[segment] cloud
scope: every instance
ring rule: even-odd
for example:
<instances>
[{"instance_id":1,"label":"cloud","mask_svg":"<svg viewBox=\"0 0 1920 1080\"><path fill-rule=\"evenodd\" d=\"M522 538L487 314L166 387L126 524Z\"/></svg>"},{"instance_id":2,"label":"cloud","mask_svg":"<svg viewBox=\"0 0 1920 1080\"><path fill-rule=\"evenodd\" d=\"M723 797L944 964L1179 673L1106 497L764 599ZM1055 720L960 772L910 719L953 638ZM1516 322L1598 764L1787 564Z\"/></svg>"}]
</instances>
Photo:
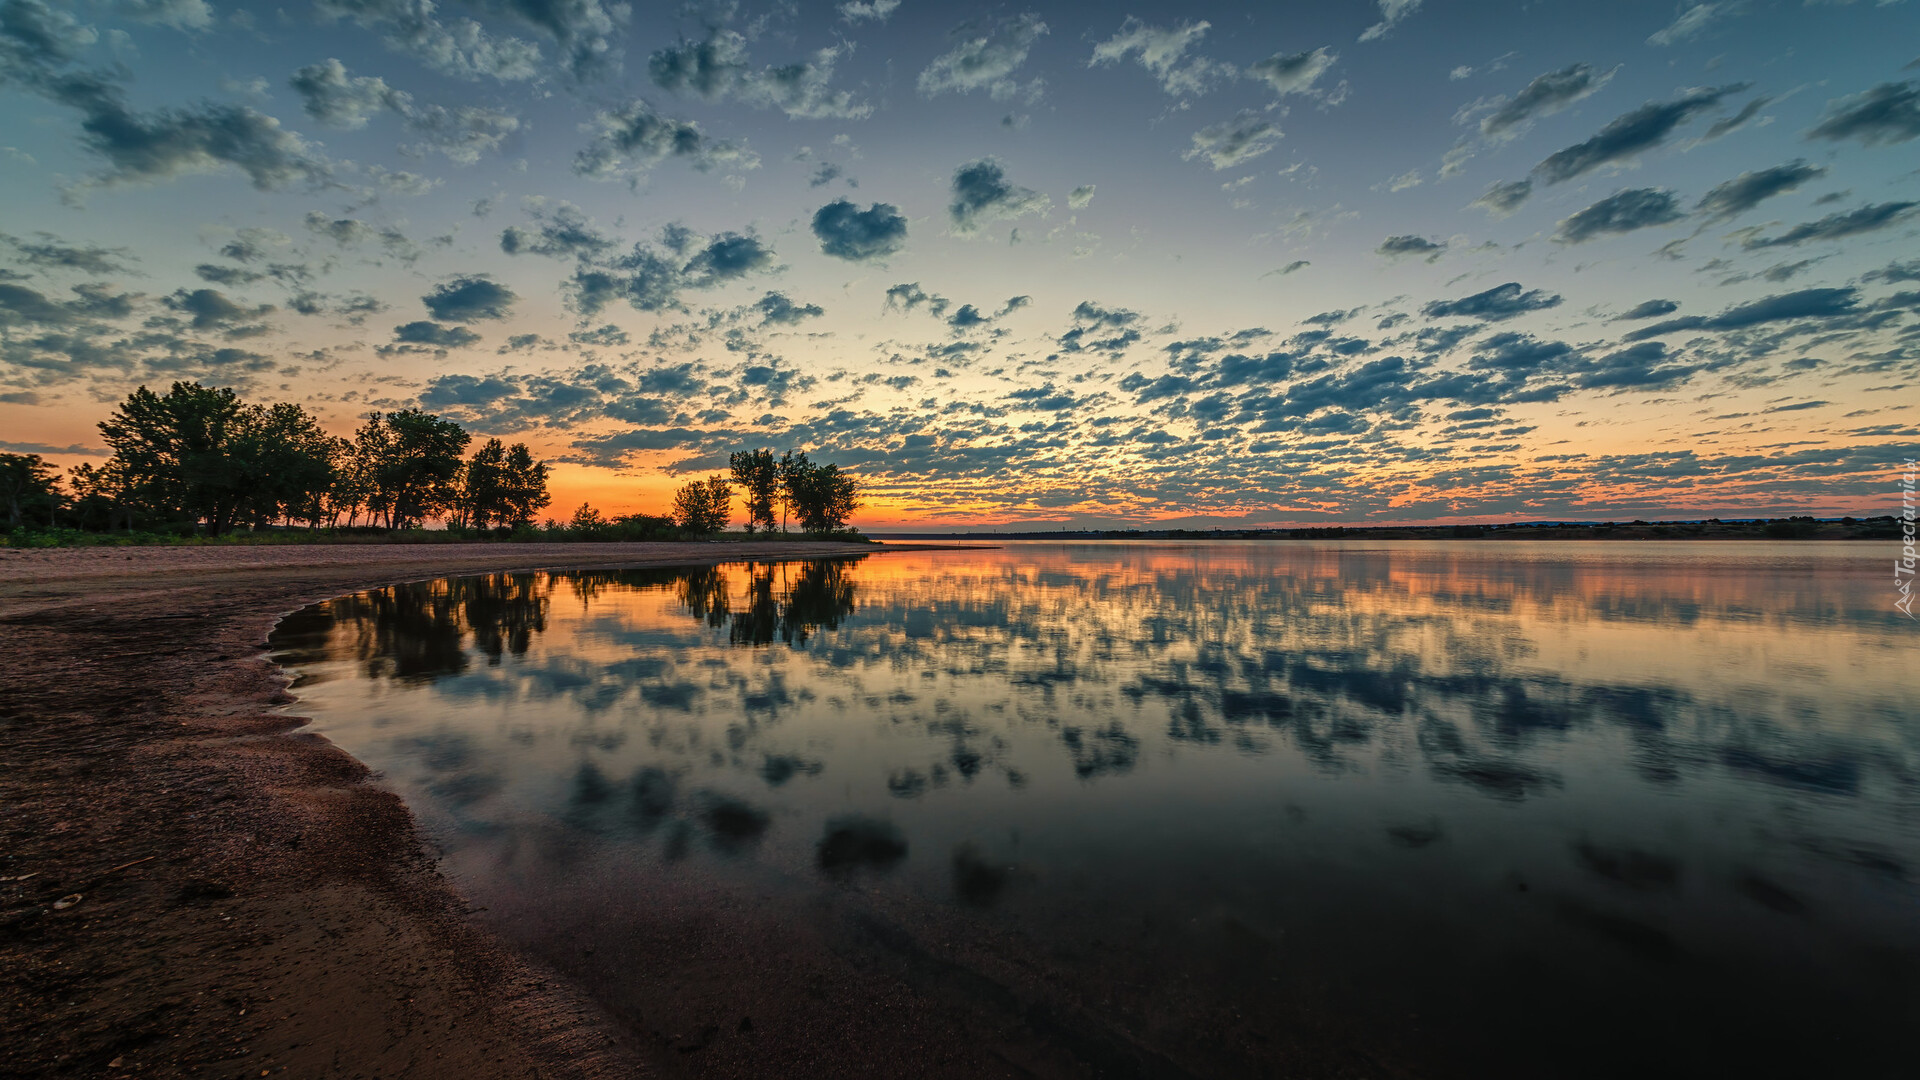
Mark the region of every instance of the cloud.
<instances>
[{"instance_id":1,"label":"cloud","mask_svg":"<svg viewBox=\"0 0 1920 1080\"><path fill-rule=\"evenodd\" d=\"M1048 197L1033 190L1011 184L1006 180L1003 166L995 158L983 158L963 165L956 169L951 184L953 200L948 207L954 233L972 234L984 223L999 219L1014 219L1030 214L1045 214L1051 205Z\"/></svg>"},{"instance_id":2,"label":"cloud","mask_svg":"<svg viewBox=\"0 0 1920 1080\"><path fill-rule=\"evenodd\" d=\"M310 230L343 246L355 244L374 234L375 230L364 222L354 218L333 219L318 211L310 211L303 220Z\"/></svg>"},{"instance_id":3,"label":"cloud","mask_svg":"<svg viewBox=\"0 0 1920 1080\"><path fill-rule=\"evenodd\" d=\"M205 0L113 0L110 6L114 14L139 22L166 26L183 31L208 29L213 25L214 13Z\"/></svg>"},{"instance_id":4,"label":"cloud","mask_svg":"<svg viewBox=\"0 0 1920 1080\"><path fill-rule=\"evenodd\" d=\"M231 167L245 173L256 188L270 191L302 180L318 188L331 180L332 164L297 134L283 128L277 119L245 106L211 101L139 112L128 105L123 87L110 73L65 71L98 36L65 13L55 13L36 0L12 0L0 15L0 82L9 82L81 114L81 145L106 161L106 170L88 179L91 185L154 182Z\"/></svg>"},{"instance_id":5,"label":"cloud","mask_svg":"<svg viewBox=\"0 0 1920 1080\"><path fill-rule=\"evenodd\" d=\"M1376 249L1376 254L1392 258L1411 256L1423 257L1429 262L1436 261L1448 246L1445 241L1435 241L1415 235L1399 235L1386 238Z\"/></svg>"},{"instance_id":6,"label":"cloud","mask_svg":"<svg viewBox=\"0 0 1920 1080\"><path fill-rule=\"evenodd\" d=\"M16 250L20 262L44 269L75 271L97 276L131 273L132 269L120 260L132 258L126 248L106 248L93 245L78 246L67 244L51 233L36 232L37 240L25 240L0 232L0 240Z\"/></svg>"},{"instance_id":7,"label":"cloud","mask_svg":"<svg viewBox=\"0 0 1920 1080\"><path fill-rule=\"evenodd\" d=\"M373 115L385 110L399 111L399 101L407 96L393 89L378 77L350 77L342 61L330 59L298 69L290 78L289 84L301 97L304 110L314 119L329 126L349 130L362 129Z\"/></svg>"},{"instance_id":8,"label":"cloud","mask_svg":"<svg viewBox=\"0 0 1920 1080\"><path fill-rule=\"evenodd\" d=\"M1920 135L1920 81L1881 84L1855 96L1830 102L1821 122L1808 132L1808 137L1837 141L1856 139L1868 146L1905 142Z\"/></svg>"},{"instance_id":9,"label":"cloud","mask_svg":"<svg viewBox=\"0 0 1920 1080\"><path fill-rule=\"evenodd\" d=\"M1276 272L1282 276L1288 275L1312 265L1309 260L1295 260L1281 268Z\"/></svg>"},{"instance_id":10,"label":"cloud","mask_svg":"<svg viewBox=\"0 0 1920 1080\"><path fill-rule=\"evenodd\" d=\"M416 106L411 95L394 89L377 77L353 77L339 60L331 59L296 70L289 83L298 94L308 115L329 126L350 130L363 129L374 115L387 110L399 116L410 130L423 137L416 150L436 149L458 164L474 164L484 152L496 151L502 142L520 128L520 120L510 112L476 107Z\"/></svg>"},{"instance_id":11,"label":"cloud","mask_svg":"<svg viewBox=\"0 0 1920 1080\"><path fill-rule=\"evenodd\" d=\"M1497 218L1503 218L1512 215L1526 200L1532 192L1532 181L1523 179L1511 182L1499 182L1492 185L1470 205L1487 210L1490 215Z\"/></svg>"},{"instance_id":12,"label":"cloud","mask_svg":"<svg viewBox=\"0 0 1920 1080\"><path fill-rule=\"evenodd\" d=\"M943 296L927 293L917 282L896 284L886 291L886 308L891 309L897 307L909 312L921 304L926 304L931 314L937 317L942 317L950 305L950 301Z\"/></svg>"},{"instance_id":13,"label":"cloud","mask_svg":"<svg viewBox=\"0 0 1920 1080\"><path fill-rule=\"evenodd\" d=\"M1739 329L1770 322L1812 318L1827 318L1856 313L1858 302L1858 289L1848 288L1813 288L1772 296L1734 307L1712 317L1694 316L1671 320L1638 329L1624 336L1622 340L1632 342L1676 332L1700 329L1713 330Z\"/></svg>"},{"instance_id":14,"label":"cloud","mask_svg":"<svg viewBox=\"0 0 1920 1080\"><path fill-rule=\"evenodd\" d=\"M569 289L575 307L586 315L593 316L614 300L624 300L637 310L654 312L681 308L679 296L683 290L713 288L775 267L775 253L754 235L724 231L701 246L685 228L670 226L663 230L659 244L637 243L628 254L602 262L583 263L570 278Z\"/></svg>"},{"instance_id":15,"label":"cloud","mask_svg":"<svg viewBox=\"0 0 1920 1080\"><path fill-rule=\"evenodd\" d=\"M833 89L831 83L838 61L852 49L846 44L818 50L810 60L755 69L747 56L747 39L737 31L715 26L703 40L682 43L655 51L648 59L649 76L656 86L674 92L689 93L709 101L734 100L753 107L778 109L791 118L824 119L862 119L872 113L872 105L856 101L850 91Z\"/></svg>"},{"instance_id":16,"label":"cloud","mask_svg":"<svg viewBox=\"0 0 1920 1080\"><path fill-rule=\"evenodd\" d=\"M1582 364L1573 370L1576 385L1588 389L1654 389L1674 385L1700 369L1698 365L1675 364L1662 343L1644 342Z\"/></svg>"},{"instance_id":17,"label":"cloud","mask_svg":"<svg viewBox=\"0 0 1920 1080\"><path fill-rule=\"evenodd\" d=\"M1795 246L1801 243L1835 240L1888 227L1907 219L1920 202L1902 201L1863 206L1852 211L1832 214L1813 222L1801 224L1776 237L1769 238L1751 237L1742 245L1749 250L1782 246Z\"/></svg>"},{"instance_id":18,"label":"cloud","mask_svg":"<svg viewBox=\"0 0 1920 1080\"><path fill-rule=\"evenodd\" d=\"M936 58L918 77L917 89L923 96L931 97L948 92L967 93L985 88L997 101L1012 97L1022 92L1011 76L1025 61L1039 38L1049 31L1037 13L1026 13L1001 21L985 34L966 37L950 51ZM974 33L972 24L967 24L954 31L955 36Z\"/></svg>"},{"instance_id":19,"label":"cloud","mask_svg":"<svg viewBox=\"0 0 1920 1080\"><path fill-rule=\"evenodd\" d=\"M461 347L480 341L479 335L463 327L444 327L434 322L421 320L395 327L395 341L404 344L423 345L441 349Z\"/></svg>"},{"instance_id":20,"label":"cloud","mask_svg":"<svg viewBox=\"0 0 1920 1080\"><path fill-rule=\"evenodd\" d=\"M963 304L947 321L949 326L958 331L962 331L990 323L991 318L982 313L974 304Z\"/></svg>"},{"instance_id":21,"label":"cloud","mask_svg":"<svg viewBox=\"0 0 1920 1080\"><path fill-rule=\"evenodd\" d=\"M629 4L619 2L608 5L599 0L473 0L475 5L496 14L512 17L542 32L560 46L565 69L577 79L584 80L616 72L620 66L617 26L629 18Z\"/></svg>"},{"instance_id":22,"label":"cloud","mask_svg":"<svg viewBox=\"0 0 1920 1080\"><path fill-rule=\"evenodd\" d=\"M1827 174L1828 169L1798 159L1790 163L1744 173L1711 189L1696 205L1695 212L1704 215L1709 222L1725 222L1752 208L1768 198L1795 190L1808 181Z\"/></svg>"},{"instance_id":23,"label":"cloud","mask_svg":"<svg viewBox=\"0 0 1920 1080\"><path fill-rule=\"evenodd\" d=\"M262 280L266 275L238 268L203 263L195 266L196 277L213 284L231 286L248 284Z\"/></svg>"},{"instance_id":24,"label":"cloud","mask_svg":"<svg viewBox=\"0 0 1920 1080\"><path fill-rule=\"evenodd\" d=\"M1648 103L1616 118L1588 140L1555 152L1536 166L1534 172L1549 184L1567 181L1607 164L1628 161L1644 151L1661 145L1682 124L1715 107L1727 96L1745 90L1748 84L1741 84L1691 90L1670 101Z\"/></svg>"},{"instance_id":25,"label":"cloud","mask_svg":"<svg viewBox=\"0 0 1920 1080\"><path fill-rule=\"evenodd\" d=\"M0 18L0 65L0 75L7 75L24 82L31 82L48 74L55 68L74 62L100 38L92 26L81 23L68 11L51 8L39 0L12 0Z\"/></svg>"},{"instance_id":26,"label":"cloud","mask_svg":"<svg viewBox=\"0 0 1920 1080\"><path fill-rule=\"evenodd\" d=\"M1670 314L1679 308L1679 303L1666 299L1654 299L1642 303L1615 317L1613 321L1626 321L1652 318Z\"/></svg>"},{"instance_id":27,"label":"cloud","mask_svg":"<svg viewBox=\"0 0 1920 1080\"><path fill-rule=\"evenodd\" d=\"M901 4L901 0L846 0L835 8L845 22L856 23L869 19L884 23Z\"/></svg>"},{"instance_id":28,"label":"cloud","mask_svg":"<svg viewBox=\"0 0 1920 1080\"><path fill-rule=\"evenodd\" d=\"M808 318L823 316L825 310L814 304L797 305L783 293L770 291L751 306L762 315L762 326L773 324L786 325L796 325Z\"/></svg>"},{"instance_id":29,"label":"cloud","mask_svg":"<svg viewBox=\"0 0 1920 1080\"><path fill-rule=\"evenodd\" d=\"M303 220L309 229L318 235L328 238L343 247L355 246L369 239L376 239L387 253L404 262L411 264L420 257L421 250L395 226L376 227L354 218L332 219L318 211L310 211ZM275 264L268 269L271 274L283 268Z\"/></svg>"},{"instance_id":30,"label":"cloud","mask_svg":"<svg viewBox=\"0 0 1920 1080\"><path fill-rule=\"evenodd\" d=\"M429 149L438 151L457 164L472 165L485 153L497 151L507 138L519 131L521 123L518 117L508 111L468 106L449 108L437 105L407 109L403 114L407 127L423 139L411 148L417 153Z\"/></svg>"},{"instance_id":31,"label":"cloud","mask_svg":"<svg viewBox=\"0 0 1920 1080\"><path fill-rule=\"evenodd\" d=\"M563 201L553 210L540 217L536 227L511 226L502 231L500 243L501 250L508 255L533 254L557 258L592 259L613 248L613 241L598 230L580 209Z\"/></svg>"},{"instance_id":32,"label":"cloud","mask_svg":"<svg viewBox=\"0 0 1920 1080\"><path fill-rule=\"evenodd\" d=\"M1920 260L1911 260L1905 263L1891 262L1886 267L1863 274L1864 280L1894 282L1920 281Z\"/></svg>"},{"instance_id":33,"label":"cloud","mask_svg":"<svg viewBox=\"0 0 1920 1080\"><path fill-rule=\"evenodd\" d=\"M408 53L433 70L451 77L469 80L490 77L500 81L522 81L537 77L541 50L535 44L513 37L495 37L473 19L457 19L445 24L433 16L437 8L428 0L316 0L316 8L324 18L350 20L360 27L382 33L384 43L394 50Z\"/></svg>"},{"instance_id":34,"label":"cloud","mask_svg":"<svg viewBox=\"0 0 1920 1080\"><path fill-rule=\"evenodd\" d=\"M1072 209L1080 209L1089 205L1093 199L1096 192L1096 185L1089 184L1076 187L1068 194L1068 206Z\"/></svg>"},{"instance_id":35,"label":"cloud","mask_svg":"<svg viewBox=\"0 0 1920 1080\"><path fill-rule=\"evenodd\" d=\"M1457 317L1498 321L1530 312L1558 306L1562 301L1561 296L1538 290L1524 290L1518 282L1508 282L1483 292L1456 300L1430 302L1421 310L1428 318Z\"/></svg>"},{"instance_id":36,"label":"cloud","mask_svg":"<svg viewBox=\"0 0 1920 1080\"><path fill-rule=\"evenodd\" d=\"M1684 215L1677 205L1672 193L1663 189L1643 188L1622 190L1562 220L1555 238L1563 243L1578 244L1602 235L1619 234L1670 223L1681 219Z\"/></svg>"},{"instance_id":37,"label":"cloud","mask_svg":"<svg viewBox=\"0 0 1920 1080\"><path fill-rule=\"evenodd\" d=\"M1237 166L1268 153L1282 136L1282 132L1255 110L1243 109L1232 118L1203 128L1192 136L1192 147L1182 155L1185 160L1204 158L1218 171Z\"/></svg>"},{"instance_id":38,"label":"cloud","mask_svg":"<svg viewBox=\"0 0 1920 1080\"><path fill-rule=\"evenodd\" d=\"M1187 56L1187 50L1203 38L1211 24L1205 21L1190 22L1171 27L1152 26L1133 16L1128 16L1114 36L1095 45L1088 67L1117 63L1131 57L1160 81L1163 91L1175 96L1204 94L1218 80L1235 77L1235 66L1198 56Z\"/></svg>"},{"instance_id":39,"label":"cloud","mask_svg":"<svg viewBox=\"0 0 1920 1080\"><path fill-rule=\"evenodd\" d=\"M72 287L78 299L70 301L54 300L31 288L0 282L0 326L13 326L34 324L65 327L84 324L93 320L125 318L133 313L133 296L105 292L100 286L86 285ZM246 312L236 306L234 312L243 316ZM181 290L177 297L186 297L186 290ZM260 313L271 311L267 306Z\"/></svg>"},{"instance_id":40,"label":"cloud","mask_svg":"<svg viewBox=\"0 0 1920 1080\"><path fill-rule=\"evenodd\" d=\"M825 186L838 179L842 179L845 175L843 168L835 163L823 161L818 163L815 172L809 180L809 188L816 188ZM857 182L848 177L848 183L850 187L857 187Z\"/></svg>"},{"instance_id":41,"label":"cloud","mask_svg":"<svg viewBox=\"0 0 1920 1080\"><path fill-rule=\"evenodd\" d=\"M501 319L507 317L516 296L510 289L483 276L462 276L436 286L421 300L435 320L446 322L468 322L481 319Z\"/></svg>"},{"instance_id":42,"label":"cloud","mask_svg":"<svg viewBox=\"0 0 1920 1080\"><path fill-rule=\"evenodd\" d=\"M772 268L775 254L756 237L748 234L726 232L715 237L689 260L683 269L691 287L704 288L740 278L754 272Z\"/></svg>"},{"instance_id":43,"label":"cloud","mask_svg":"<svg viewBox=\"0 0 1920 1080\"><path fill-rule=\"evenodd\" d=\"M291 243L291 239L284 234L272 229L250 227L241 229L235 237L220 249L221 256L244 262L258 261L267 257L269 248L285 246ZM316 216L324 219L324 215L310 214L308 218L309 224Z\"/></svg>"},{"instance_id":44,"label":"cloud","mask_svg":"<svg viewBox=\"0 0 1920 1080\"><path fill-rule=\"evenodd\" d=\"M813 217L811 227L825 254L850 261L862 261L882 259L899 251L907 239L908 222L895 205L875 202L863 212L853 202L841 199L822 206Z\"/></svg>"},{"instance_id":45,"label":"cloud","mask_svg":"<svg viewBox=\"0 0 1920 1080\"><path fill-rule=\"evenodd\" d=\"M1091 301L1081 301L1071 313L1076 321L1098 326L1111 327L1122 327L1138 323L1142 317L1136 312L1121 308L1109 308Z\"/></svg>"},{"instance_id":46,"label":"cloud","mask_svg":"<svg viewBox=\"0 0 1920 1080\"><path fill-rule=\"evenodd\" d=\"M1746 125L1762 108L1771 103L1772 98L1763 96L1752 99L1735 114L1715 121L1701 138L1701 142L1712 142Z\"/></svg>"},{"instance_id":47,"label":"cloud","mask_svg":"<svg viewBox=\"0 0 1920 1080\"><path fill-rule=\"evenodd\" d=\"M191 290L181 289L164 299L163 303L169 308L189 316L192 328L198 330L229 328L250 319L256 319L275 310L271 305L248 308L235 303L217 290L203 288Z\"/></svg>"},{"instance_id":48,"label":"cloud","mask_svg":"<svg viewBox=\"0 0 1920 1080\"><path fill-rule=\"evenodd\" d=\"M1663 47L1670 46L1695 37L1712 22L1731 14L1741 6L1736 0L1713 2L1697 3L1681 12L1671 24L1646 38L1648 44Z\"/></svg>"},{"instance_id":49,"label":"cloud","mask_svg":"<svg viewBox=\"0 0 1920 1080\"><path fill-rule=\"evenodd\" d=\"M1380 22L1367 28L1357 39L1362 42L1376 40L1385 36L1393 27L1420 8L1423 0L1377 0L1381 16Z\"/></svg>"},{"instance_id":50,"label":"cloud","mask_svg":"<svg viewBox=\"0 0 1920 1080\"><path fill-rule=\"evenodd\" d=\"M1338 56L1325 47L1291 54L1279 53L1250 65L1246 70L1246 76L1264 82L1278 96L1309 93L1319 78L1338 60Z\"/></svg>"},{"instance_id":51,"label":"cloud","mask_svg":"<svg viewBox=\"0 0 1920 1080\"><path fill-rule=\"evenodd\" d=\"M1574 63L1564 68L1538 75L1513 99L1501 103L1479 122L1481 134L1490 137L1506 135L1540 117L1555 114L1603 88L1620 68L1598 73L1587 63Z\"/></svg>"},{"instance_id":52,"label":"cloud","mask_svg":"<svg viewBox=\"0 0 1920 1080\"><path fill-rule=\"evenodd\" d=\"M645 100L637 99L616 109L600 111L580 129L591 136L589 144L576 155L572 168L576 174L593 179L627 178L632 183L657 163L671 158L683 160L702 172L723 164L751 168L758 164L755 155L733 142L709 138L695 122L661 117Z\"/></svg>"},{"instance_id":53,"label":"cloud","mask_svg":"<svg viewBox=\"0 0 1920 1080\"><path fill-rule=\"evenodd\" d=\"M1116 356L1143 337L1136 327L1142 318L1139 313L1123 308L1110 308L1092 301L1082 301L1071 311L1075 326L1056 339L1063 351L1076 352L1090 350L1104 352Z\"/></svg>"}]
</instances>

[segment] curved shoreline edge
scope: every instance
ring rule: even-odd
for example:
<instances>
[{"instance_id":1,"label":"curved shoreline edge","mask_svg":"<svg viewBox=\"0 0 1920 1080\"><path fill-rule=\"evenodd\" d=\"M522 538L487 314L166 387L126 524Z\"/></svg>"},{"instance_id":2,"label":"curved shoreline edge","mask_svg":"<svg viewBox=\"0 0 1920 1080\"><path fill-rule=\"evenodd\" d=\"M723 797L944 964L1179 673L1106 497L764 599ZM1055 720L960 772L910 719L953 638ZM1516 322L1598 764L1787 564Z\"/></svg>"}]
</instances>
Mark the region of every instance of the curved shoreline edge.
<instances>
[{"instance_id":1,"label":"curved shoreline edge","mask_svg":"<svg viewBox=\"0 0 1920 1080\"><path fill-rule=\"evenodd\" d=\"M0 991L0 1025L11 1045L0 1076L263 1074L440 1077L647 1075L650 1056L581 993L501 944L437 870L409 809L359 762L288 712L287 676L265 654L268 633L288 613L340 594L421 578L498 572L705 564L924 550L932 546L781 543L482 545L204 549L51 549L0 559L0 633L9 654L0 678L0 963L12 974Z\"/></svg>"}]
</instances>

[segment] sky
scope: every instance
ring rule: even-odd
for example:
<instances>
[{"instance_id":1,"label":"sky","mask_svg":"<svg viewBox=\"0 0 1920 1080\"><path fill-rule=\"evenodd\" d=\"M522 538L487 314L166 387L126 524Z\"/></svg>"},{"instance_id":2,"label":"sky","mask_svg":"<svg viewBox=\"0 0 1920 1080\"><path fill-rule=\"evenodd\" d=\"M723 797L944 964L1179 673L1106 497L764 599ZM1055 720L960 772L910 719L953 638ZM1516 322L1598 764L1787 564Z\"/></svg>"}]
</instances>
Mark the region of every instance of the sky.
<instances>
[{"instance_id":1,"label":"sky","mask_svg":"<svg viewBox=\"0 0 1920 1080\"><path fill-rule=\"evenodd\" d=\"M663 512L673 488L750 447L803 450L861 477L863 528L1252 526L1886 513L1899 506L1898 468L1920 441L1920 2L1805 0L1048 4L975 6L919 0L655 5L586 0L293 0L281 6L194 0L0 0L0 444L66 466L105 457L96 423L134 388L190 380L304 405L344 436L369 412L419 406L552 460L555 511Z\"/></svg>"}]
</instances>

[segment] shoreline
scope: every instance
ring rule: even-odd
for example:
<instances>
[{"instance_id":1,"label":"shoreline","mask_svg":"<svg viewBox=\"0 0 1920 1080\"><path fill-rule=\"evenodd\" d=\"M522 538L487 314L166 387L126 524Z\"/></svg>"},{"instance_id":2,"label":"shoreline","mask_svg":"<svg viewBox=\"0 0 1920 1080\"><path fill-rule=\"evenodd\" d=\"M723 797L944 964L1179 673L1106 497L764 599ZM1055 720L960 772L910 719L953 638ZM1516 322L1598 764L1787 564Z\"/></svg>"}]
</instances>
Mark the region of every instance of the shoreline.
<instances>
[{"instance_id":1,"label":"shoreline","mask_svg":"<svg viewBox=\"0 0 1920 1080\"><path fill-rule=\"evenodd\" d=\"M655 1056L576 988L503 946L439 873L411 811L361 763L281 709L293 699L263 644L286 613L341 594L419 578L518 570L680 565L921 550L923 546L776 543L679 544L397 545L43 549L0 553L0 620L13 655L0 680L0 910L0 961L11 973L0 995L0 1024L12 1043L0 1077L131 1075L637 1076L657 1072Z\"/></svg>"}]
</instances>

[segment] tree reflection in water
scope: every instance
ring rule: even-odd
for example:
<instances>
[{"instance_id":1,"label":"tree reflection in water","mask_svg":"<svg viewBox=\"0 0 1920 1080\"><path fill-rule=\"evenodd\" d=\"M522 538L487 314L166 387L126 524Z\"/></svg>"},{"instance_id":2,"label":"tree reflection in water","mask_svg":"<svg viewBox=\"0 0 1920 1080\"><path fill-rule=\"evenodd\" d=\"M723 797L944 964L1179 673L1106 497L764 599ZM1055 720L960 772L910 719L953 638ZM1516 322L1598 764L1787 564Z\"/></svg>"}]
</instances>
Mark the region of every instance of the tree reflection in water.
<instances>
[{"instance_id":1,"label":"tree reflection in water","mask_svg":"<svg viewBox=\"0 0 1920 1080\"><path fill-rule=\"evenodd\" d=\"M618 591L672 591L688 614L715 629L725 629L728 642L741 646L804 645L816 631L836 629L855 610L857 586L846 567L861 558L580 572L557 575L538 572L501 573L400 584L334 599L286 618L274 634L285 661L294 666L326 660L356 660L368 678L422 682L465 673L477 654L496 667L504 656L525 657L535 635L545 632L556 586L562 584L587 609L602 597ZM735 582L744 583L744 595L735 595Z\"/></svg>"}]
</instances>

